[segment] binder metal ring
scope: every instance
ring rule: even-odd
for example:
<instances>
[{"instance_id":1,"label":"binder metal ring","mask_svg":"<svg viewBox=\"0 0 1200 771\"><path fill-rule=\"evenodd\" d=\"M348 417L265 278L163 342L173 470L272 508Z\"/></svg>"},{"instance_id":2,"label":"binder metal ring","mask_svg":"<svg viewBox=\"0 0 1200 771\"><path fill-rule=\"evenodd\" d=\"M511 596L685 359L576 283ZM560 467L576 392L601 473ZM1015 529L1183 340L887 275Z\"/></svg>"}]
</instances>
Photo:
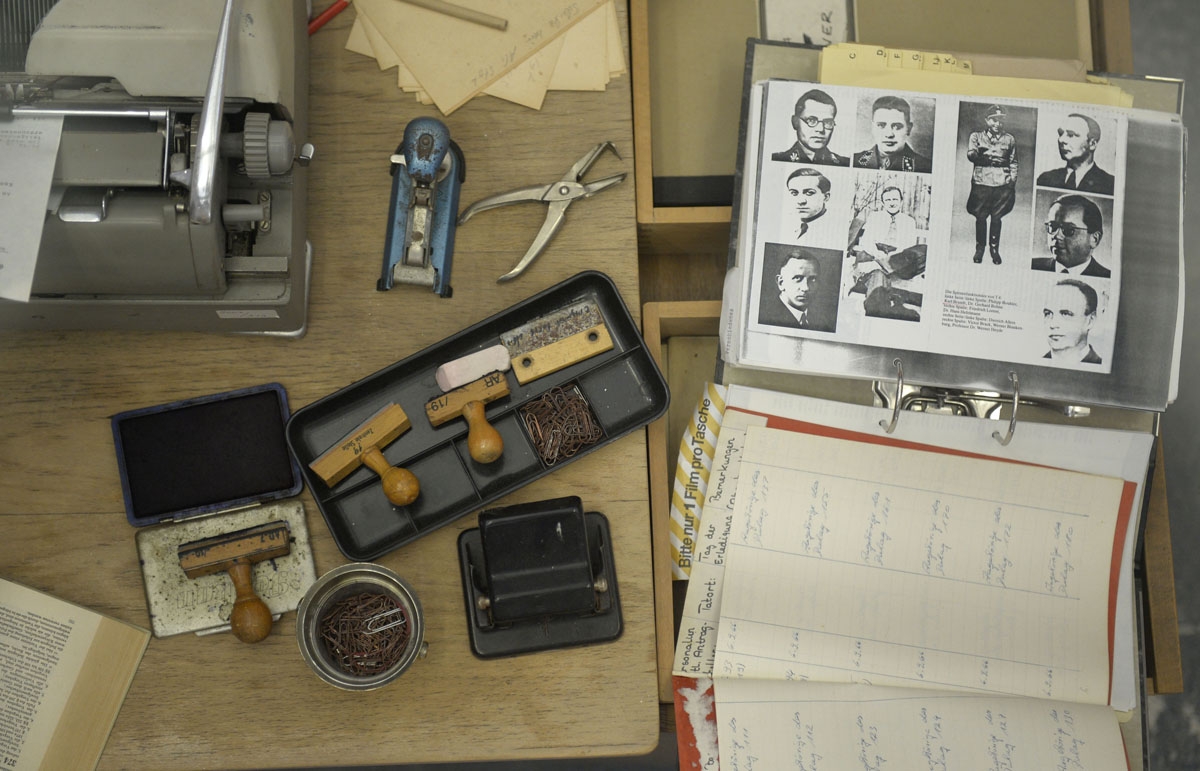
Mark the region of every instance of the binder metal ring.
<instances>
[{"instance_id":1,"label":"binder metal ring","mask_svg":"<svg viewBox=\"0 0 1200 771\"><path fill-rule=\"evenodd\" d=\"M890 422L883 420L879 420L880 427L884 429L887 434L892 434L898 421L898 417L901 410L901 400L903 392L904 384L903 364L901 359L898 357L893 360L893 364L897 369L897 388Z\"/></svg>"},{"instance_id":2,"label":"binder metal ring","mask_svg":"<svg viewBox=\"0 0 1200 771\"><path fill-rule=\"evenodd\" d=\"M1006 434L1002 436L998 430L992 432L992 437L998 441L1001 446L1007 446L1014 435L1019 401L1019 379L1016 371L1009 371L1009 377L1013 386L1012 410L1009 421L1008 429Z\"/></svg>"}]
</instances>

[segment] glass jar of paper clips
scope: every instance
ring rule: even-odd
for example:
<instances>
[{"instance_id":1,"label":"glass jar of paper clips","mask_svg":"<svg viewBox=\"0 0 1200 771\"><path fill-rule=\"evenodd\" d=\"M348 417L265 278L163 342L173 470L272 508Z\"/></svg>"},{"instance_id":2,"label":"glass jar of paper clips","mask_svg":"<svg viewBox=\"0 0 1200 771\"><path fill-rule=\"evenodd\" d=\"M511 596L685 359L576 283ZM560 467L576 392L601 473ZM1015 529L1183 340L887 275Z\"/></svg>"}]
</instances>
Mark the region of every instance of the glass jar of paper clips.
<instances>
[{"instance_id":1,"label":"glass jar of paper clips","mask_svg":"<svg viewBox=\"0 0 1200 771\"><path fill-rule=\"evenodd\" d=\"M348 690L371 690L387 684L403 673L416 659L425 655L427 646L423 639L423 620L420 604L411 587L393 571L372 563L349 563L326 573L311 586L298 607L296 624L298 643L302 656L319 677L332 685Z\"/></svg>"}]
</instances>

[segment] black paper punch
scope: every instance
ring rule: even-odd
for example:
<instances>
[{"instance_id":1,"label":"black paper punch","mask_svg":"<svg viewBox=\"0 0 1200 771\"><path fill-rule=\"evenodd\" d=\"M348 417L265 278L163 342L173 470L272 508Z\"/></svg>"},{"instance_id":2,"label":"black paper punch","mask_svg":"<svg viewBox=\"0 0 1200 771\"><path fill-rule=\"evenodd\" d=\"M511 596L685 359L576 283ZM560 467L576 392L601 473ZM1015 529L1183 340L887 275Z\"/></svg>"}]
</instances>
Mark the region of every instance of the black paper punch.
<instances>
[{"instance_id":1,"label":"black paper punch","mask_svg":"<svg viewBox=\"0 0 1200 771\"><path fill-rule=\"evenodd\" d=\"M607 518L599 512L584 512L580 497L567 497L486 510L479 515L479 528L463 532L457 540L472 650L479 657L488 658L613 640L620 636L623 627Z\"/></svg>"}]
</instances>

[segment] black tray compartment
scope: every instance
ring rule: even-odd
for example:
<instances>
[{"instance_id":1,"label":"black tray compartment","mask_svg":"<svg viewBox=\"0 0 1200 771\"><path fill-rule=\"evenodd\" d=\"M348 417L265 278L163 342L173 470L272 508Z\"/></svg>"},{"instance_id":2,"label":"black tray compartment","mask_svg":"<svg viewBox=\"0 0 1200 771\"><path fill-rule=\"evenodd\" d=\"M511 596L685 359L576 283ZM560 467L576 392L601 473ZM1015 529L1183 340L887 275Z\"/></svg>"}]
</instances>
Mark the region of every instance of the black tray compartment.
<instances>
[{"instance_id":1,"label":"black tray compartment","mask_svg":"<svg viewBox=\"0 0 1200 771\"><path fill-rule=\"evenodd\" d=\"M668 387L614 283L603 273L586 270L460 332L296 411L286 425L287 443L340 550L348 559L370 561L458 518L483 507L554 470L648 424L665 413L669 400ZM469 457L465 445L468 428L464 420L452 420L434 429L423 409L428 401L441 394L434 375L441 364L500 343L501 334L585 299L596 303L613 341L613 349L521 386L511 371L505 374L511 394L487 405L487 420L499 430L505 441L504 455L493 464L478 464ZM361 466L331 489L307 465L390 401L402 406L413 427L382 451L390 463L412 470L422 486L419 498L409 506L395 506L385 498L375 473ZM604 430L604 438L549 467L541 461L523 425L520 408L556 386L579 389Z\"/></svg>"}]
</instances>

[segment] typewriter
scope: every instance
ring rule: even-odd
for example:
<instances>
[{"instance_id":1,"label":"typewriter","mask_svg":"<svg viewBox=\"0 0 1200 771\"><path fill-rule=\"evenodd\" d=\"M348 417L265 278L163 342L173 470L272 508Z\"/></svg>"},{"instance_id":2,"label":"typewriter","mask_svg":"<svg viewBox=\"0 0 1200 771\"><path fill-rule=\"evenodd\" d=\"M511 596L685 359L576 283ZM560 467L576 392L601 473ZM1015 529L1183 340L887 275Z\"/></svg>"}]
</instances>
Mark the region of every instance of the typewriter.
<instances>
[{"instance_id":1,"label":"typewriter","mask_svg":"<svg viewBox=\"0 0 1200 771\"><path fill-rule=\"evenodd\" d=\"M21 120L23 116L61 116L62 128L29 302L0 300L0 328L184 330L300 336L305 332L312 253L305 234L305 167L314 150L307 142L307 13L305 0L6 0L6 14L0 14L0 39L11 61L0 60L0 122ZM14 51L24 52L23 68L11 60Z\"/></svg>"}]
</instances>

